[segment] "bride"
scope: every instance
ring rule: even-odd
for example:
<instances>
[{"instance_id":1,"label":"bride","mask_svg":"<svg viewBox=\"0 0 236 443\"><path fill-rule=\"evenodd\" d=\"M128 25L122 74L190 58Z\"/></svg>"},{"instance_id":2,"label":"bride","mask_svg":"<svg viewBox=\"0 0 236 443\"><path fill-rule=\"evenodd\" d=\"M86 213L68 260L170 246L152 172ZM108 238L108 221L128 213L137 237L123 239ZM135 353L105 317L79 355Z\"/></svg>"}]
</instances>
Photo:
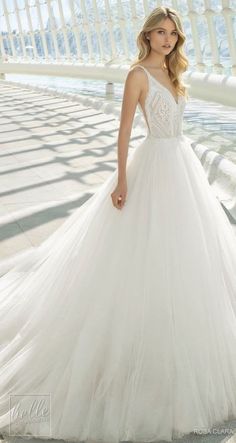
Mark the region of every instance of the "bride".
<instances>
[{"instance_id":1,"label":"bride","mask_svg":"<svg viewBox=\"0 0 236 443\"><path fill-rule=\"evenodd\" d=\"M191 148L191 141L182 131L183 114L187 100L187 90L180 78L188 64L183 49L185 38L179 14L173 9L161 6L153 10L146 20L137 38L139 53L126 78L118 139L118 167L91 198L79 208L42 244L0 263L0 426L0 433L5 437L22 435L26 438L59 439L78 441L100 441L109 443L129 440L134 442L169 441L189 433L210 432L211 428L236 416L236 241L232 227L209 185L201 164ZM133 119L137 105L141 108L148 129L145 139L128 156L128 147Z\"/></svg>"}]
</instances>

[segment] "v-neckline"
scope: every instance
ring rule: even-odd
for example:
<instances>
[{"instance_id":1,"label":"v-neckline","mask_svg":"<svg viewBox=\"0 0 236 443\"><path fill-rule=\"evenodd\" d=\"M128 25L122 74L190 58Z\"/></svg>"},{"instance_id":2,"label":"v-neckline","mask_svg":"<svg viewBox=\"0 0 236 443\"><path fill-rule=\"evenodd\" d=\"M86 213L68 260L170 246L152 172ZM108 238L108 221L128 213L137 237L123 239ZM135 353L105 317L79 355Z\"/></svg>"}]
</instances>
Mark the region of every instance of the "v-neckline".
<instances>
[{"instance_id":1,"label":"v-neckline","mask_svg":"<svg viewBox=\"0 0 236 443\"><path fill-rule=\"evenodd\" d=\"M161 83L151 74L147 68L140 64L137 66L140 66L144 68L150 76L151 77L161 86L162 86L163 89L167 90L167 93L168 91L170 95L173 99L176 105L179 105L179 97L180 97L178 94L178 99L177 103L176 100L172 93L170 92L169 88L168 88Z\"/></svg>"}]
</instances>

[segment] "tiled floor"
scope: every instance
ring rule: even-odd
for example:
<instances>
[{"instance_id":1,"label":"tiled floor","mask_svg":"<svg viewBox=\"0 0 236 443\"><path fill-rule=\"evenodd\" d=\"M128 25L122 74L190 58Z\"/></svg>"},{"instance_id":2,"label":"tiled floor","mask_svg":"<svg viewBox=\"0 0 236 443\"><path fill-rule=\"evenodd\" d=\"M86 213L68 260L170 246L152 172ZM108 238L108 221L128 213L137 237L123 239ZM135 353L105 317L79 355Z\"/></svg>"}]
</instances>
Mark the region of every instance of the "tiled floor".
<instances>
[{"instance_id":1,"label":"tiled floor","mask_svg":"<svg viewBox=\"0 0 236 443\"><path fill-rule=\"evenodd\" d=\"M118 122L113 116L109 116L91 108L65 99L18 88L12 88L1 82L0 89L0 238L1 243L0 258L6 257L20 250L39 243L53 232L74 209L89 197L102 183L116 167L116 141L118 133ZM136 132L132 138L132 146L144 136Z\"/></svg>"}]
</instances>

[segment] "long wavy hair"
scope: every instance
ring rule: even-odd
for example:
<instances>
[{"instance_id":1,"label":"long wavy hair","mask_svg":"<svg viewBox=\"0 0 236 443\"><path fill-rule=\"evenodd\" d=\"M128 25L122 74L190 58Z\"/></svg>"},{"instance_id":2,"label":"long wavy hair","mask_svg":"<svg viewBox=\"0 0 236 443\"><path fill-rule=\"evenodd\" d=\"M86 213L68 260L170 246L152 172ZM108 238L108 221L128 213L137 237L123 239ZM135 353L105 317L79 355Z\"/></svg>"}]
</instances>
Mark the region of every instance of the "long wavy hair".
<instances>
[{"instance_id":1,"label":"long wavy hair","mask_svg":"<svg viewBox=\"0 0 236 443\"><path fill-rule=\"evenodd\" d=\"M138 35L136 41L139 51L137 58L131 65L131 67L135 66L147 58L151 50L150 42L146 35L149 32L157 28L160 22L164 19L169 18L175 24L178 35L178 39L174 48L165 58L165 66L168 70L169 76L173 84L177 94L188 96L187 88L190 86L183 83L180 75L188 69L188 60L184 52L183 46L186 39L179 14L173 9L168 7L160 6L155 8L146 19L141 30Z\"/></svg>"}]
</instances>

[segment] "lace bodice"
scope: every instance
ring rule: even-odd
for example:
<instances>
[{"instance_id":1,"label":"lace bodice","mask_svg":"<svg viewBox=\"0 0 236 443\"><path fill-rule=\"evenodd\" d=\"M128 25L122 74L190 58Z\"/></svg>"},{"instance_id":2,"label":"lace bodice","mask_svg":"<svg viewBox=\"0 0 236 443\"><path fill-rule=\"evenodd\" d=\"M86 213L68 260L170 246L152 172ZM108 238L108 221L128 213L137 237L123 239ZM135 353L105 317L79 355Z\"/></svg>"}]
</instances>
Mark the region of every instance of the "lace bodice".
<instances>
[{"instance_id":1,"label":"lace bodice","mask_svg":"<svg viewBox=\"0 0 236 443\"><path fill-rule=\"evenodd\" d=\"M171 92L165 86L158 82L155 77L151 75L147 69L140 65L139 65L132 69L143 69L147 75L149 88L145 102L145 113L144 113L140 104L139 107L143 114L147 125L148 134L158 138L166 138L178 136L183 134L182 128L183 114L187 99L179 94L178 99L178 103Z\"/></svg>"}]
</instances>

